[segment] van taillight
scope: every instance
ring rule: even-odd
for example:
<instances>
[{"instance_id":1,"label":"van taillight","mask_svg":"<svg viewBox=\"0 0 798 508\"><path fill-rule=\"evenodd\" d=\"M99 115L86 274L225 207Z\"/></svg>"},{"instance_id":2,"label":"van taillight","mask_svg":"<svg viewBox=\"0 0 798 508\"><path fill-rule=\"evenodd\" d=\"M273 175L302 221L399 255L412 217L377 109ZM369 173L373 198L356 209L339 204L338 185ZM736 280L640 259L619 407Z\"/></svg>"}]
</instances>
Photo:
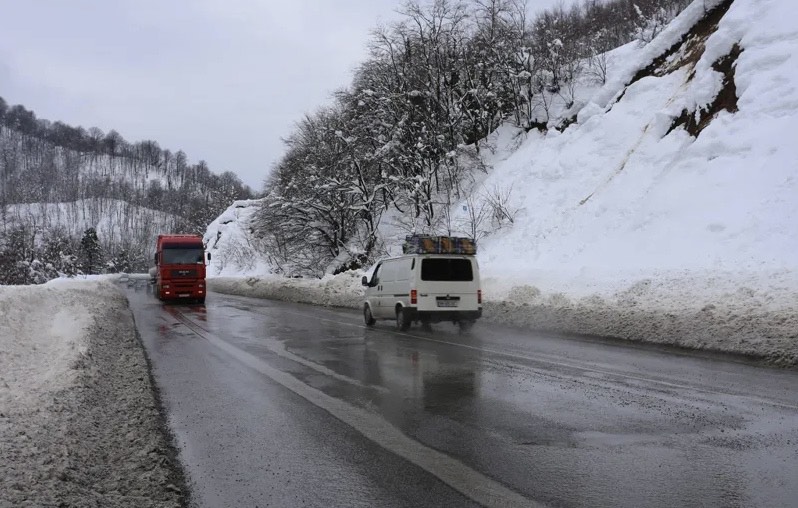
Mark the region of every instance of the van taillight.
<instances>
[{"instance_id":1,"label":"van taillight","mask_svg":"<svg viewBox=\"0 0 798 508\"><path fill-rule=\"evenodd\" d=\"M478 289L477 294L477 296L478 304L482 304L482 293L481 289Z\"/></svg>"},{"instance_id":2,"label":"van taillight","mask_svg":"<svg viewBox=\"0 0 798 508\"><path fill-rule=\"evenodd\" d=\"M410 292L410 303L413 304L417 304L417 290L413 289Z\"/></svg>"}]
</instances>

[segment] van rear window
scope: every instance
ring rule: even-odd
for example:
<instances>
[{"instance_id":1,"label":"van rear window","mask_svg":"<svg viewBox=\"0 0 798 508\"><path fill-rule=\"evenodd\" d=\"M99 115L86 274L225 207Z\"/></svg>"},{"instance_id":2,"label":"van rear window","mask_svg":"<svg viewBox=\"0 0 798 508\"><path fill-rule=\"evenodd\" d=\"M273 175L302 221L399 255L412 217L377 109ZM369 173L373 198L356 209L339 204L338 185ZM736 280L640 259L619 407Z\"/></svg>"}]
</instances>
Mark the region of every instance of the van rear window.
<instances>
[{"instance_id":1,"label":"van rear window","mask_svg":"<svg viewBox=\"0 0 798 508\"><path fill-rule=\"evenodd\" d=\"M470 259L454 258L443 258L439 259L434 258L430 259L422 259L421 268L421 279L425 281L473 281L473 276L472 264Z\"/></svg>"}]
</instances>

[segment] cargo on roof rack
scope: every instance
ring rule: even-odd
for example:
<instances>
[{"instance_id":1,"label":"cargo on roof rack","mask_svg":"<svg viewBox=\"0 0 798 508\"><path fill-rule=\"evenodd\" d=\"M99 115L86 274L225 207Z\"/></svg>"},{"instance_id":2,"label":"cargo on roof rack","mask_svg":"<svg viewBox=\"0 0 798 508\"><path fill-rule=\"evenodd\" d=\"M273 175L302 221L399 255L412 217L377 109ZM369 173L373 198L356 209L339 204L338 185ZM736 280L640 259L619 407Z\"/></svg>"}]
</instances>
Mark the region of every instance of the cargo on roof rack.
<instances>
[{"instance_id":1,"label":"cargo on roof rack","mask_svg":"<svg viewBox=\"0 0 798 508\"><path fill-rule=\"evenodd\" d=\"M475 255L477 251L477 247L475 241L470 238L464 237L438 236L418 235L407 235L403 247L403 254L452 254Z\"/></svg>"}]
</instances>

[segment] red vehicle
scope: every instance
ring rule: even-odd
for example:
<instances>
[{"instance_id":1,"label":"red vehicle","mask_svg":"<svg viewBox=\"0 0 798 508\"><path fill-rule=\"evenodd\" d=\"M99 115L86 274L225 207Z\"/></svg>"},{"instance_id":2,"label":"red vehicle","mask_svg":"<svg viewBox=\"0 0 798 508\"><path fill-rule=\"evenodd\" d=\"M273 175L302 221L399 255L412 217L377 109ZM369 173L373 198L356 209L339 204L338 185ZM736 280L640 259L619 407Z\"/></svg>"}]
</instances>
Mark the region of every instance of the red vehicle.
<instances>
[{"instance_id":1,"label":"red vehicle","mask_svg":"<svg viewBox=\"0 0 798 508\"><path fill-rule=\"evenodd\" d=\"M193 300L204 304L206 293L206 287L205 283L206 273L204 247L201 236L193 235L172 234L158 236L156 253L154 257L155 267L149 271L154 280L156 296L161 300Z\"/></svg>"}]
</instances>

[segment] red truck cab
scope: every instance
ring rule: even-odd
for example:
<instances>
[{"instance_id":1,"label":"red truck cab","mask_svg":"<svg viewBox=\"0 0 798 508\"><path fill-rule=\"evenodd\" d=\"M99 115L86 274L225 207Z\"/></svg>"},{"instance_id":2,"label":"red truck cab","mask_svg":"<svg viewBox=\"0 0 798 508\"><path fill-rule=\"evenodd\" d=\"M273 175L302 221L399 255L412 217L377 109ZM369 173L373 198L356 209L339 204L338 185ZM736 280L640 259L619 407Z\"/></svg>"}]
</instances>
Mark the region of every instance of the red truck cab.
<instances>
[{"instance_id":1,"label":"red truck cab","mask_svg":"<svg viewBox=\"0 0 798 508\"><path fill-rule=\"evenodd\" d=\"M171 235L158 235L156 252L154 256L155 267L150 273L154 275L155 293L160 300L192 300L204 303L206 295L206 277L205 254L202 238L196 235L169 234Z\"/></svg>"}]
</instances>

